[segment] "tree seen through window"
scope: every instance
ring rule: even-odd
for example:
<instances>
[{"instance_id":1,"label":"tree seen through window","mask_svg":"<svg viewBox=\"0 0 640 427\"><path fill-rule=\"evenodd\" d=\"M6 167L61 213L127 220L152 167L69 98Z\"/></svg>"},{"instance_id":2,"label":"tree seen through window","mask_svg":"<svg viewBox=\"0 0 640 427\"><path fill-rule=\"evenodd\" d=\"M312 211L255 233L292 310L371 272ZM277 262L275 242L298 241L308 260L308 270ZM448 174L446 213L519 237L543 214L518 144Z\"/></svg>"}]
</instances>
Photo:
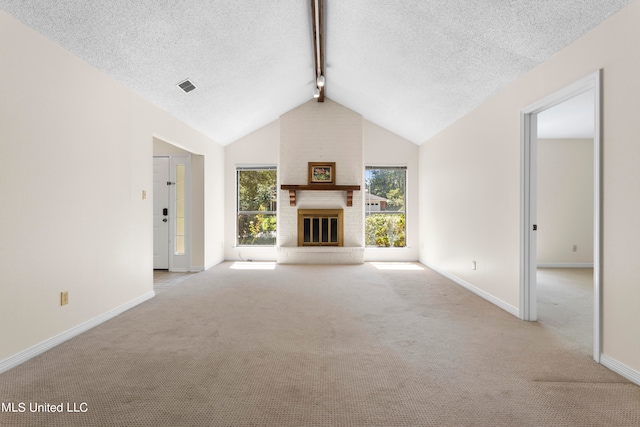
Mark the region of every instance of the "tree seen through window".
<instances>
[{"instance_id":1,"label":"tree seen through window","mask_svg":"<svg viewBox=\"0 0 640 427\"><path fill-rule=\"evenodd\" d=\"M365 167L365 183L366 187L365 202L365 242L366 246L389 247L405 247L405 215L406 167Z\"/></svg>"},{"instance_id":2,"label":"tree seen through window","mask_svg":"<svg viewBox=\"0 0 640 427\"><path fill-rule=\"evenodd\" d=\"M276 182L277 172L275 168L237 168L237 183L238 199L237 215L238 219L237 226L237 245L276 245L276 210L277 191Z\"/></svg>"}]
</instances>

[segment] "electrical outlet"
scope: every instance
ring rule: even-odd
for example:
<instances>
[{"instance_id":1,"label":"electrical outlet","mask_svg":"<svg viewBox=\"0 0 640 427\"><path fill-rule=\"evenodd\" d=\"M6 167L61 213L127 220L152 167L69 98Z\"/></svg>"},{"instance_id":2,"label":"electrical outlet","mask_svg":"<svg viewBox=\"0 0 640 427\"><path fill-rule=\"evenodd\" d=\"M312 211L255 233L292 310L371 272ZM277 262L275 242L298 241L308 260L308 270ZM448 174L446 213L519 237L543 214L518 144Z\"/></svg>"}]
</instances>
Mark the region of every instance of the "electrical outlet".
<instances>
[{"instance_id":1,"label":"electrical outlet","mask_svg":"<svg viewBox=\"0 0 640 427\"><path fill-rule=\"evenodd\" d=\"M577 252L577 246L575 243L572 248L573 253L574 252Z\"/></svg>"},{"instance_id":2,"label":"electrical outlet","mask_svg":"<svg viewBox=\"0 0 640 427\"><path fill-rule=\"evenodd\" d=\"M477 265L476 262L477 261L472 261L472 265L471 266L472 270L476 270Z\"/></svg>"},{"instance_id":3,"label":"electrical outlet","mask_svg":"<svg viewBox=\"0 0 640 427\"><path fill-rule=\"evenodd\" d=\"M147 194L146 190L142 190L142 200L146 200L147 196Z\"/></svg>"},{"instance_id":4,"label":"electrical outlet","mask_svg":"<svg viewBox=\"0 0 640 427\"><path fill-rule=\"evenodd\" d=\"M69 292L67 291L62 291L60 294L60 305L63 306L68 304L69 300Z\"/></svg>"}]
</instances>

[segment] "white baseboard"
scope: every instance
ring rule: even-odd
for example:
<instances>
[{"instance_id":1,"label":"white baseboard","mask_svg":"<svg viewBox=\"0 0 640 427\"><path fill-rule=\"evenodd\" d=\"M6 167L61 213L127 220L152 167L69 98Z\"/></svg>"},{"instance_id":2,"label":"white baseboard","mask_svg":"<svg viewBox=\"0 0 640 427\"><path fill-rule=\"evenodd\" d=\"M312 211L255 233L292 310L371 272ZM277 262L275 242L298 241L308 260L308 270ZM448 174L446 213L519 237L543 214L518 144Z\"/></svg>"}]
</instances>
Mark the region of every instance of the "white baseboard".
<instances>
[{"instance_id":1,"label":"white baseboard","mask_svg":"<svg viewBox=\"0 0 640 427\"><path fill-rule=\"evenodd\" d=\"M0 373L7 371L48 350L90 329L95 327L144 302L154 297L156 292L151 291L126 303L108 311L99 316L84 322L64 332L59 334L1 361L0 362Z\"/></svg>"},{"instance_id":2,"label":"white baseboard","mask_svg":"<svg viewBox=\"0 0 640 427\"><path fill-rule=\"evenodd\" d=\"M612 358L604 354L600 355L600 363L604 366L622 376L639 386L640 386L640 372L636 371Z\"/></svg>"},{"instance_id":3,"label":"white baseboard","mask_svg":"<svg viewBox=\"0 0 640 427\"><path fill-rule=\"evenodd\" d=\"M519 318L519 310L515 307L512 306L488 293L461 279L447 272L441 270L427 263L421 262L426 266L463 287L493 304L513 315Z\"/></svg>"},{"instance_id":4,"label":"white baseboard","mask_svg":"<svg viewBox=\"0 0 640 427\"><path fill-rule=\"evenodd\" d=\"M539 268L593 268L595 264L591 263L538 263L537 266Z\"/></svg>"}]
</instances>

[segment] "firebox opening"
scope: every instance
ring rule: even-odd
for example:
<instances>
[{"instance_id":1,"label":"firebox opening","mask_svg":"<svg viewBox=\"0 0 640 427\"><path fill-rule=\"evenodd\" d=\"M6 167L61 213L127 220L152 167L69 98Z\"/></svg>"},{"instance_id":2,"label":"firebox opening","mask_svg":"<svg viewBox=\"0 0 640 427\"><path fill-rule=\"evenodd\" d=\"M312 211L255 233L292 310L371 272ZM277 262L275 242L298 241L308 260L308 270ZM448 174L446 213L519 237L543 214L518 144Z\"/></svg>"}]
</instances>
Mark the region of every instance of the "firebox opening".
<instances>
[{"instance_id":1,"label":"firebox opening","mask_svg":"<svg viewBox=\"0 0 640 427\"><path fill-rule=\"evenodd\" d=\"M343 209L298 209L298 246L343 246Z\"/></svg>"}]
</instances>

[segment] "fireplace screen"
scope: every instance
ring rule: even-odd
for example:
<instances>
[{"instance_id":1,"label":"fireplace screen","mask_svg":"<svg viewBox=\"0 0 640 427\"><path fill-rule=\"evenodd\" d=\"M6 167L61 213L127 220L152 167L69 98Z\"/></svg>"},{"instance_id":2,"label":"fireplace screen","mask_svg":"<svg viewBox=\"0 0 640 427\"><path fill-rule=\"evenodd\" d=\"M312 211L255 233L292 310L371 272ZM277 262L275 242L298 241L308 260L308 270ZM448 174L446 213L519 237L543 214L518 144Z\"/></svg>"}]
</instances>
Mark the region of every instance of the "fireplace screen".
<instances>
[{"instance_id":1,"label":"fireplace screen","mask_svg":"<svg viewBox=\"0 0 640 427\"><path fill-rule=\"evenodd\" d=\"M300 209L298 212L298 246L343 246L343 210L318 209L314 210L306 210Z\"/></svg>"}]
</instances>

